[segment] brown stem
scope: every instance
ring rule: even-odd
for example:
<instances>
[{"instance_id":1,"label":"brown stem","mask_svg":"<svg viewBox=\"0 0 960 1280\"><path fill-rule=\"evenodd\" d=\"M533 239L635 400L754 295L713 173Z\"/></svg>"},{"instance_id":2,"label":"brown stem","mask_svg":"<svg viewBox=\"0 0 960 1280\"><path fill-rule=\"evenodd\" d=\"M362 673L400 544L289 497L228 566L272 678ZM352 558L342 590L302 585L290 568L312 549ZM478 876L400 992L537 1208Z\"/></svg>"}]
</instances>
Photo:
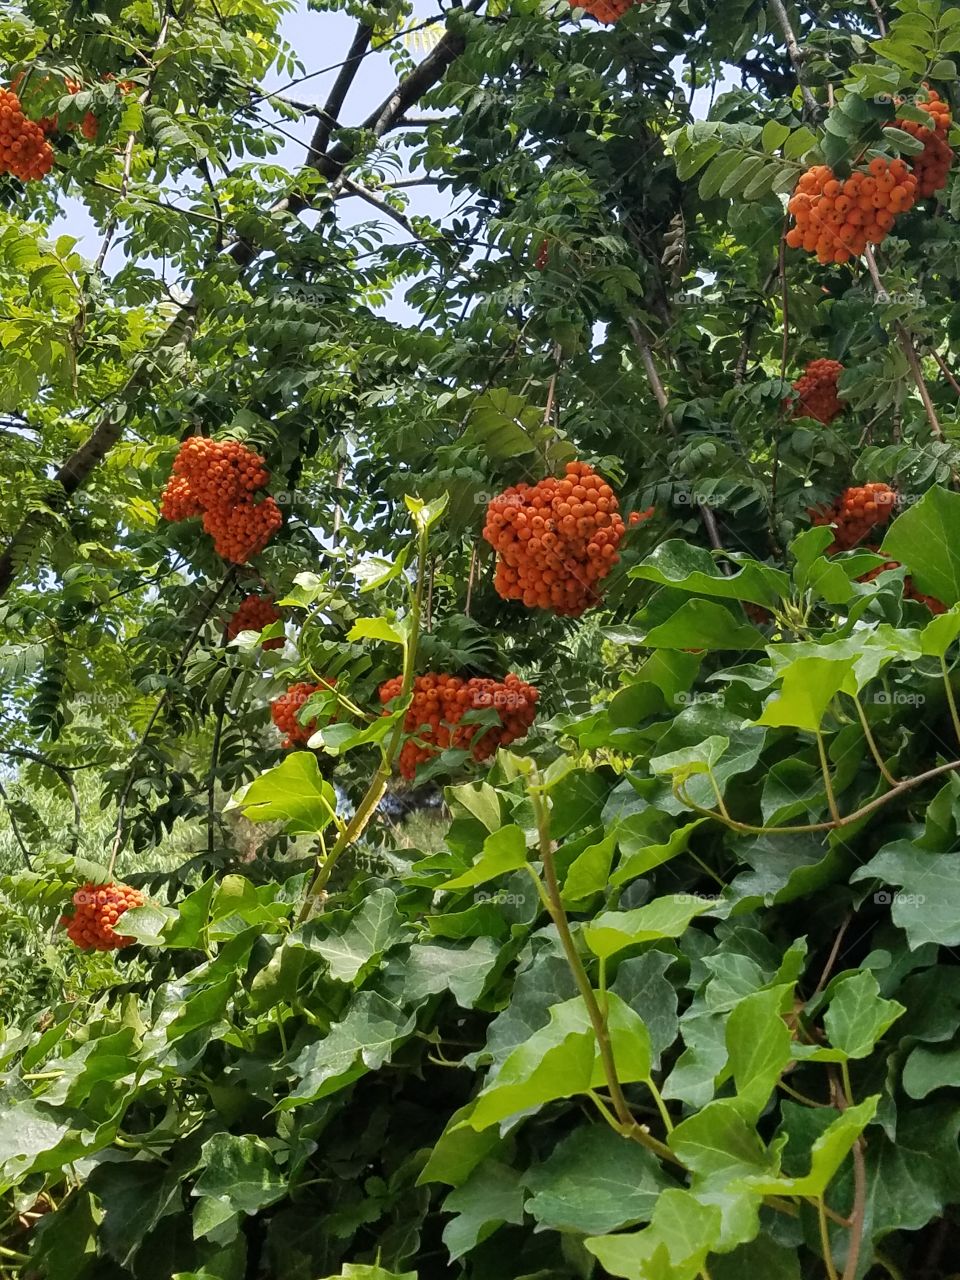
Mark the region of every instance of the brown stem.
<instances>
[{"instance_id":1,"label":"brown stem","mask_svg":"<svg viewBox=\"0 0 960 1280\"><path fill-rule=\"evenodd\" d=\"M943 439L943 432L925 380L917 351L909 334L902 324L898 321L894 325L894 330L909 365L933 435L939 439ZM887 293L880 276L872 248L867 245L864 254L870 276L879 297Z\"/></svg>"},{"instance_id":2,"label":"brown stem","mask_svg":"<svg viewBox=\"0 0 960 1280\"><path fill-rule=\"evenodd\" d=\"M817 996L827 985L836 963L843 940L853 918L853 912L849 912L844 919L838 931L815 989L811 996L811 1000Z\"/></svg>"},{"instance_id":3,"label":"brown stem","mask_svg":"<svg viewBox=\"0 0 960 1280\"><path fill-rule=\"evenodd\" d=\"M798 43L797 38L782 0L768 0L769 5L783 34L789 58L797 80L805 106L812 116L816 117L819 113L819 105L804 80L803 65L803 55Z\"/></svg>"},{"instance_id":4,"label":"brown stem","mask_svg":"<svg viewBox=\"0 0 960 1280\"><path fill-rule=\"evenodd\" d=\"M470 617L471 606L477 561L477 542L475 541L472 546L464 611L465 617Z\"/></svg>"},{"instance_id":5,"label":"brown stem","mask_svg":"<svg viewBox=\"0 0 960 1280\"><path fill-rule=\"evenodd\" d=\"M960 385L943 358L936 350L932 350L931 354L947 381L955 392L960 396Z\"/></svg>"},{"instance_id":6,"label":"brown stem","mask_svg":"<svg viewBox=\"0 0 960 1280\"><path fill-rule=\"evenodd\" d=\"M877 0L867 0L874 13L877 23L878 30L881 37L885 37L887 33L887 28Z\"/></svg>"},{"instance_id":7,"label":"brown stem","mask_svg":"<svg viewBox=\"0 0 960 1280\"><path fill-rule=\"evenodd\" d=\"M693 811L720 821L732 829L748 834L796 834L834 830L854 823L876 811L898 796L944 774L960 769L960 760L956 760L900 782L894 788L848 815L835 820L820 823L774 827L757 826L740 822L715 810L708 809L691 800L684 792L682 787L675 787L675 793L682 802Z\"/></svg>"}]
</instances>

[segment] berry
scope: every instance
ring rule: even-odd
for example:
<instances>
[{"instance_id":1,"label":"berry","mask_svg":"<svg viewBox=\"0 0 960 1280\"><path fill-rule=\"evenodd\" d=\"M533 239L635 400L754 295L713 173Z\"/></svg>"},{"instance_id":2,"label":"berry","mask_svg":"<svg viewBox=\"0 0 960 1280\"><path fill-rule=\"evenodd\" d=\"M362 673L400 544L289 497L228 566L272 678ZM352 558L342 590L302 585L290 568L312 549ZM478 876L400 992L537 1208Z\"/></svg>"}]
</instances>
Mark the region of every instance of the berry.
<instances>
[{"instance_id":1,"label":"berry","mask_svg":"<svg viewBox=\"0 0 960 1280\"><path fill-rule=\"evenodd\" d=\"M834 530L834 542L827 550L827 554L851 549L861 543L875 526L887 523L892 516L897 498L896 492L883 482L877 482L849 488L831 505L820 509L810 509L809 514L813 525L832 526Z\"/></svg>"},{"instance_id":2,"label":"berry","mask_svg":"<svg viewBox=\"0 0 960 1280\"><path fill-rule=\"evenodd\" d=\"M88 111L84 116L81 126L81 130L85 138L91 141L95 140L98 134L99 126L97 118L93 113Z\"/></svg>"},{"instance_id":3,"label":"berry","mask_svg":"<svg viewBox=\"0 0 960 1280\"><path fill-rule=\"evenodd\" d=\"M270 480L264 458L237 441L219 441L197 436L182 442L173 465L173 471L161 498L160 511L164 519L176 521L202 515L204 530L212 536L217 554L234 563L242 564L261 552L282 523L281 511L271 496L256 501L253 495Z\"/></svg>"},{"instance_id":4,"label":"berry","mask_svg":"<svg viewBox=\"0 0 960 1280\"><path fill-rule=\"evenodd\" d=\"M576 0L577 6L603 24L615 24L636 3L641 0Z\"/></svg>"},{"instance_id":5,"label":"berry","mask_svg":"<svg viewBox=\"0 0 960 1280\"><path fill-rule=\"evenodd\" d=\"M630 511L627 522L629 526L633 527L650 519L655 515L655 507L651 506L643 511Z\"/></svg>"},{"instance_id":6,"label":"berry","mask_svg":"<svg viewBox=\"0 0 960 1280\"><path fill-rule=\"evenodd\" d=\"M113 927L126 910L144 905L146 899L144 895L132 887L111 883L96 885L88 882L73 894L74 914L61 916L61 924L65 926L69 939L81 950L117 950L130 945L136 941L135 937L118 934Z\"/></svg>"},{"instance_id":7,"label":"berry","mask_svg":"<svg viewBox=\"0 0 960 1280\"><path fill-rule=\"evenodd\" d=\"M286 693L271 702L271 716L276 727L285 735L282 745L285 749L292 749L299 745L306 744L317 728L316 718L303 725L298 718L299 711L314 694L322 690L335 687L336 680L326 680L318 684L302 682L291 685Z\"/></svg>"},{"instance_id":8,"label":"berry","mask_svg":"<svg viewBox=\"0 0 960 1280\"><path fill-rule=\"evenodd\" d=\"M946 607L940 600L920 592L916 588L911 577L907 575L903 583L903 594L905 599L911 599L923 604L934 614L941 614L946 612ZM865 583L872 581L885 571L901 568L900 562L889 560L856 579L858 582ZM870 547L869 550L878 551L877 547Z\"/></svg>"},{"instance_id":9,"label":"berry","mask_svg":"<svg viewBox=\"0 0 960 1280\"><path fill-rule=\"evenodd\" d=\"M797 394L793 417L811 417L827 426L843 411L844 405L837 393L838 378L843 371L843 365L836 361L828 359L817 359L807 363L803 376L792 384Z\"/></svg>"},{"instance_id":10,"label":"berry","mask_svg":"<svg viewBox=\"0 0 960 1280\"><path fill-rule=\"evenodd\" d=\"M547 267L549 260L550 247L548 239L545 239L540 243L534 266L538 271L542 271Z\"/></svg>"},{"instance_id":11,"label":"berry","mask_svg":"<svg viewBox=\"0 0 960 1280\"><path fill-rule=\"evenodd\" d=\"M916 106L930 116L930 128L914 120L896 119L896 127L909 133L924 144L923 152L909 159L917 183L918 195L922 197L932 196L945 187L953 156L947 137L951 123L951 110L936 91L926 86L926 100L916 100Z\"/></svg>"},{"instance_id":12,"label":"berry","mask_svg":"<svg viewBox=\"0 0 960 1280\"><path fill-rule=\"evenodd\" d=\"M41 180L49 173L54 163L54 153L41 125L25 117L19 97L14 91L0 89L0 175L9 174L25 182Z\"/></svg>"},{"instance_id":13,"label":"berry","mask_svg":"<svg viewBox=\"0 0 960 1280\"><path fill-rule=\"evenodd\" d=\"M231 617L227 625L226 636L230 641L243 631L261 631L273 623L281 620L282 616L270 597L261 597L254 594L247 596ZM283 636L263 642L263 649L282 649L284 642Z\"/></svg>"},{"instance_id":14,"label":"berry","mask_svg":"<svg viewBox=\"0 0 960 1280\"><path fill-rule=\"evenodd\" d=\"M500 746L507 746L526 735L535 717L538 690L511 673L501 682L491 679L428 674L414 678L412 702L405 715L404 728L410 735L400 753L398 768L403 777L413 780L418 766L448 748L468 749L478 762L490 758ZM500 720L499 727L461 721L468 711L495 707ZM382 685L379 691L380 702L385 705L402 692L402 677L395 677Z\"/></svg>"},{"instance_id":15,"label":"berry","mask_svg":"<svg viewBox=\"0 0 960 1280\"><path fill-rule=\"evenodd\" d=\"M584 462L570 462L563 477L549 477L532 486L522 482L490 501L482 534L498 553L494 587L503 599L520 599L528 608L546 608L562 616L578 616L601 600L596 587L618 561L617 549L625 531L618 501L611 487Z\"/></svg>"},{"instance_id":16,"label":"berry","mask_svg":"<svg viewBox=\"0 0 960 1280\"><path fill-rule=\"evenodd\" d=\"M893 226L897 214L908 211L914 204L917 193L917 180L903 160L877 157L870 161L867 171L856 170L842 184L827 165L814 166L802 175L787 207L796 223L786 236L788 246L816 253L820 263L843 263L861 255L869 244L880 244Z\"/></svg>"}]
</instances>

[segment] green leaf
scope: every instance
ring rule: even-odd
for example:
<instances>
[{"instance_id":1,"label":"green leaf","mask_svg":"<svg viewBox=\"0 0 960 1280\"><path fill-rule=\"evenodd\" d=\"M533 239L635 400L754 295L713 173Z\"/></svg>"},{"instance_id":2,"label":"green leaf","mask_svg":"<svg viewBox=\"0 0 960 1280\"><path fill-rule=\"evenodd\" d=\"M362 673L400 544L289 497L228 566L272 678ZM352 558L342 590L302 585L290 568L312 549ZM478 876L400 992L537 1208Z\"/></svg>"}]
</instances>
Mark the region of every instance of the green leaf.
<instances>
[{"instance_id":1,"label":"green leaf","mask_svg":"<svg viewBox=\"0 0 960 1280\"><path fill-rule=\"evenodd\" d=\"M709 552L679 539L671 539L659 545L642 563L631 570L628 575L693 593L733 600L747 601L772 607L789 594L790 582L786 573L752 560L744 562L738 572L728 576L723 573Z\"/></svg>"},{"instance_id":2,"label":"green leaf","mask_svg":"<svg viewBox=\"0 0 960 1280\"><path fill-rule=\"evenodd\" d=\"M904 1091L911 1098L921 1100L937 1089L945 1087L956 1088L960 1085L960 1047L950 1047L917 1045L910 1053L903 1067L902 1083Z\"/></svg>"},{"instance_id":3,"label":"green leaf","mask_svg":"<svg viewBox=\"0 0 960 1280\"><path fill-rule=\"evenodd\" d=\"M379 994L367 991L357 996L340 1022L334 1023L326 1035L303 1048L291 1065L302 1082L278 1105L284 1109L324 1097L344 1087L370 1070L378 1070L390 1057L394 1048L415 1026L415 1014L409 1014Z\"/></svg>"},{"instance_id":4,"label":"green leaf","mask_svg":"<svg viewBox=\"0 0 960 1280\"><path fill-rule=\"evenodd\" d=\"M480 856L470 869L451 880L442 883L438 888L448 891L479 885L512 871L522 869L527 863L528 858L525 834L520 827L511 824L491 833L484 841Z\"/></svg>"},{"instance_id":5,"label":"green leaf","mask_svg":"<svg viewBox=\"0 0 960 1280\"><path fill-rule=\"evenodd\" d=\"M792 993L792 987L783 986L761 991L747 997L736 1005L727 1019L726 1038L729 1065L732 1071L739 1098L743 1099L755 1119L759 1117L792 1055L791 1031L781 1016Z\"/></svg>"},{"instance_id":6,"label":"green leaf","mask_svg":"<svg viewBox=\"0 0 960 1280\"><path fill-rule=\"evenodd\" d=\"M444 493L438 497L425 503L420 498L406 495L404 499L407 507L413 517L415 527L422 532L427 532L440 518L448 506L448 495Z\"/></svg>"},{"instance_id":7,"label":"green leaf","mask_svg":"<svg viewBox=\"0 0 960 1280\"><path fill-rule=\"evenodd\" d=\"M240 809L246 818L254 822L281 821L291 834L319 834L328 826L335 812L336 795L332 786L321 777L316 757L308 751L296 751L290 753L279 765L269 770L236 794L227 807Z\"/></svg>"},{"instance_id":8,"label":"green leaf","mask_svg":"<svg viewBox=\"0 0 960 1280\"><path fill-rule=\"evenodd\" d=\"M696 1280L709 1253L721 1236L721 1214L715 1206L702 1204L688 1191L668 1188L659 1198L650 1226L640 1232L587 1238L584 1244L609 1274L631 1280Z\"/></svg>"},{"instance_id":9,"label":"green leaf","mask_svg":"<svg viewBox=\"0 0 960 1280\"><path fill-rule=\"evenodd\" d=\"M384 1269L378 1265L354 1264L346 1263L341 1272L324 1278L324 1280L418 1280L417 1272L410 1272L398 1273Z\"/></svg>"},{"instance_id":10,"label":"green leaf","mask_svg":"<svg viewBox=\"0 0 960 1280\"><path fill-rule=\"evenodd\" d=\"M772 727L792 727L818 733L828 706L854 670L855 658L833 660L819 657L802 657L794 660L780 672L781 686L767 702L761 715L755 723Z\"/></svg>"},{"instance_id":11,"label":"green leaf","mask_svg":"<svg viewBox=\"0 0 960 1280\"><path fill-rule=\"evenodd\" d=\"M949 611L934 617L921 632L920 643L923 654L943 658L960 634L960 608L955 607Z\"/></svg>"},{"instance_id":12,"label":"green leaf","mask_svg":"<svg viewBox=\"0 0 960 1280\"><path fill-rule=\"evenodd\" d=\"M205 1142L202 1149L203 1169L191 1192L195 1196L205 1196L219 1201L233 1211L251 1215L287 1195L287 1181L277 1165L270 1149L260 1138L218 1132Z\"/></svg>"},{"instance_id":13,"label":"green leaf","mask_svg":"<svg viewBox=\"0 0 960 1280\"><path fill-rule=\"evenodd\" d=\"M960 602L960 494L935 486L927 491L920 500L906 509L891 525L880 548L883 554L906 565L917 589L951 606Z\"/></svg>"},{"instance_id":14,"label":"green leaf","mask_svg":"<svg viewBox=\"0 0 960 1280\"><path fill-rule=\"evenodd\" d=\"M831 1045L848 1058L863 1058L868 1056L889 1027L906 1011L903 1005L880 997L877 980L872 971L864 969L856 973L844 976L831 985L830 1004L824 1016L824 1026Z\"/></svg>"},{"instance_id":15,"label":"green leaf","mask_svg":"<svg viewBox=\"0 0 960 1280\"><path fill-rule=\"evenodd\" d=\"M823 1194L860 1135L874 1116L880 1099L879 1095L873 1095L858 1105L848 1108L818 1137L811 1148L809 1173L803 1176L772 1179L761 1176L744 1178L744 1182L763 1195L817 1197Z\"/></svg>"},{"instance_id":16,"label":"green leaf","mask_svg":"<svg viewBox=\"0 0 960 1280\"><path fill-rule=\"evenodd\" d=\"M519 1173L508 1166L492 1161L487 1161L474 1171L466 1182L447 1196L442 1211L458 1215L445 1225L442 1237L452 1262L462 1257L488 1237L504 1223L521 1224L524 1216L523 1193Z\"/></svg>"},{"instance_id":17,"label":"green leaf","mask_svg":"<svg viewBox=\"0 0 960 1280\"><path fill-rule=\"evenodd\" d=\"M400 645L405 645L405 638L402 632L384 617L362 618L356 621L347 635L347 641L353 641L367 639Z\"/></svg>"},{"instance_id":18,"label":"green leaf","mask_svg":"<svg viewBox=\"0 0 960 1280\"><path fill-rule=\"evenodd\" d=\"M617 840L615 832L607 835L600 841L590 845L577 856L568 869L562 888L562 898L567 903L577 903L604 889L607 884Z\"/></svg>"},{"instance_id":19,"label":"green leaf","mask_svg":"<svg viewBox=\"0 0 960 1280\"><path fill-rule=\"evenodd\" d=\"M642 907L627 911L606 911L581 927L584 940L593 953L604 960L627 947L638 943L682 936L695 916L716 910L716 903L691 894L680 893L661 897Z\"/></svg>"},{"instance_id":20,"label":"green leaf","mask_svg":"<svg viewBox=\"0 0 960 1280\"><path fill-rule=\"evenodd\" d=\"M479 1094L469 1117L469 1124L475 1129L483 1129L528 1109L604 1086L605 1074L589 1017L582 998L577 997L550 1008L550 1022L510 1054L494 1077ZM649 1037L640 1017L612 992L607 992L607 1023L618 1073L623 1084L649 1078L651 1067Z\"/></svg>"},{"instance_id":21,"label":"green leaf","mask_svg":"<svg viewBox=\"0 0 960 1280\"><path fill-rule=\"evenodd\" d=\"M668 620L652 628L645 636L644 643L651 648L682 649L703 649L713 651L746 651L763 649L768 641L757 628L739 621L731 610L710 600L692 599L683 603Z\"/></svg>"},{"instance_id":22,"label":"green leaf","mask_svg":"<svg viewBox=\"0 0 960 1280\"><path fill-rule=\"evenodd\" d=\"M852 882L876 878L882 886L897 886L902 892L895 893L884 887L873 896L876 903L889 907L893 922L905 931L911 951L929 942L947 946L960 946L960 880L957 875L956 855L920 852L911 841L903 840L888 844L864 866L856 868L850 877Z\"/></svg>"},{"instance_id":23,"label":"green leaf","mask_svg":"<svg viewBox=\"0 0 960 1280\"><path fill-rule=\"evenodd\" d=\"M580 1126L559 1142L549 1157L524 1175L524 1184L533 1193L525 1208L536 1220L541 1229L600 1234L649 1221L661 1192L671 1185L658 1160L641 1146L617 1134L606 1124Z\"/></svg>"},{"instance_id":24,"label":"green leaf","mask_svg":"<svg viewBox=\"0 0 960 1280\"><path fill-rule=\"evenodd\" d=\"M388 950L403 937L402 921L396 905L396 894L384 887L365 897L358 911L350 916L339 931L331 931L329 924L322 917L312 920L301 930L300 939L304 947L323 956L327 962L331 977L340 982L352 983ZM290 942L297 942L295 934Z\"/></svg>"}]
</instances>

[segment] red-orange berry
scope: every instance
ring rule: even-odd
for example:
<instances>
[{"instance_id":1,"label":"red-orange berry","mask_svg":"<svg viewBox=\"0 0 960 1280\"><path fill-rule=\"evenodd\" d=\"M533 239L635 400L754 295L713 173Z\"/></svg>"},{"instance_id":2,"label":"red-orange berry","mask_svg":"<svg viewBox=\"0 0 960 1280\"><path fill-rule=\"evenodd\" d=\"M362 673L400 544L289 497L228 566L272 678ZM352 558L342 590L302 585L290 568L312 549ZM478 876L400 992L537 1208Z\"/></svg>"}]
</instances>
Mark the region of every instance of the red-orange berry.
<instances>
[{"instance_id":1,"label":"red-orange berry","mask_svg":"<svg viewBox=\"0 0 960 1280\"><path fill-rule=\"evenodd\" d=\"M248 595L231 617L227 625L226 633L229 640L233 639L243 631L252 631L259 632L272 624L282 619L282 615L273 602L272 598ZM264 650L282 648L284 643L283 637L277 637L263 643Z\"/></svg>"},{"instance_id":2,"label":"red-orange berry","mask_svg":"<svg viewBox=\"0 0 960 1280\"><path fill-rule=\"evenodd\" d=\"M532 486L522 482L490 501L482 534L498 554L494 586L502 598L520 600L529 608L546 608L562 616L578 616L601 599L596 587L618 561L617 550L625 529L617 498L610 486L584 462L567 463L564 477L549 477Z\"/></svg>"},{"instance_id":3,"label":"red-orange berry","mask_svg":"<svg viewBox=\"0 0 960 1280\"><path fill-rule=\"evenodd\" d=\"M116 932L115 925L126 910L144 905L146 899L144 895L131 887L111 882L103 884L86 883L74 893L72 901L74 909L73 914L61 916L61 920L71 941L81 950L116 950L131 945L137 939Z\"/></svg>"},{"instance_id":4,"label":"red-orange berry","mask_svg":"<svg viewBox=\"0 0 960 1280\"><path fill-rule=\"evenodd\" d=\"M843 365L837 361L821 358L808 363L802 376L792 384L797 396L793 417L811 417L827 426L843 411L844 403L838 396L837 388L839 375L843 372Z\"/></svg>"},{"instance_id":5,"label":"red-orange berry","mask_svg":"<svg viewBox=\"0 0 960 1280\"><path fill-rule=\"evenodd\" d=\"M300 710L313 695L323 689L330 689L335 687L337 681L330 679L317 684L302 682L291 685L285 693L281 695L271 703L271 716L276 727L285 735L282 744L285 749L292 749L300 745L305 745L316 730L317 723L315 718L302 725L298 717Z\"/></svg>"},{"instance_id":6,"label":"red-orange berry","mask_svg":"<svg viewBox=\"0 0 960 1280\"><path fill-rule=\"evenodd\" d=\"M398 767L402 776L412 781L418 766L449 747L469 750L475 760L482 761L493 755L499 747L508 745L526 735L535 718L538 690L511 673L501 682L491 679L428 674L414 678L412 702L405 715L403 728L410 735L402 747ZM468 711L493 708L499 717L499 725L487 726L463 720ZM402 677L395 677L380 686L379 695L382 704L387 704L402 692Z\"/></svg>"}]
</instances>

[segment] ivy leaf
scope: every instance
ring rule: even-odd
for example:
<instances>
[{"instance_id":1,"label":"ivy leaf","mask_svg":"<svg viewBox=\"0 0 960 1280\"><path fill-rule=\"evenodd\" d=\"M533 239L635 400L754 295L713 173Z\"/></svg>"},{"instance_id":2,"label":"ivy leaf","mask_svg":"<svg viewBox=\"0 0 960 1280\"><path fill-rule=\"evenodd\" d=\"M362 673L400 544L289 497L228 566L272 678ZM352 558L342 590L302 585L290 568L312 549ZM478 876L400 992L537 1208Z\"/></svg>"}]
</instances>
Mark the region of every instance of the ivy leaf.
<instances>
[{"instance_id":1,"label":"ivy leaf","mask_svg":"<svg viewBox=\"0 0 960 1280\"><path fill-rule=\"evenodd\" d=\"M218 1200L232 1211L253 1214L282 1198L287 1192L287 1181L275 1161L271 1149L259 1138L218 1132L205 1142L202 1149L203 1169L191 1192L195 1197L203 1196Z\"/></svg>"},{"instance_id":2,"label":"ivy leaf","mask_svg":"<svg viewBox=\"0 0 960 1280\"><path fill-rule=\"evenodd\" d=\"M829 1006L824 1016L824 1026L831 1045L844 1058L866 1058L891 1025L906 1011L904 1006L895 1001L881 998L876 977L872 971L866 969L837 979L831 985Z\"/></svg>"},{"instance_id":3,"label":"ivy leaf","mask_svg":"<svg viewBox=\"0 0 960 1280\"><path fill-rule=\"evenodd\" d=\"M518 1113L554 1100L573 1096L604 1085L605 1076L592 1025L581 997L551 1007L549 1023L509 1055L499 1070L477 1097L468 1123L474 1128L481 1129L504 1120ZM607 992L607 1024L618 1074L623 1084L648 1079L652 1068L649 1036L639 1016L612 992Z\"/></svg>"},{"instance_id":4,"label":"ivy leaf","mask_svg":"<svg viewBox=\"0 0 960 1280\"><path fill-rule=\"evenodd\" d=\"M757 1119L792 1055L792 1041L790 1031L781 1015L792 993L792 986L779 986L755 993L740 1001L731 1012L727 1021L726 1038L729 1064L739 1096Z\"/></svg>"},{"instance_id":5,"label":"ivy leaf","mask_svg":"<svg viewBox=\"0 0 960 1280\"><path fill-rule=\"evenodd\" d=\"M884 886L896 886L903 891L897 894L882 888L874 897L882 905L889 904L892 921L905 931L911 951L930 941L951 947L960 944L960 880L957 876L956 855L920 852L911 841L903 840L888 844L865 865L856 869L850 876L851 883L875 878Z\"/></svg>"},{"instance_id":6,"label":"ivy leaf","mask_svg":"<svg viewBox=\"0 0 960 1280\"><path fill-rule=\"evenodd\" d=\"M599 958L608 959L619 951L634 944L681 936L696 916L716 910L717 902L691 894L664 895L643 907L627 911L610 911L599 914L593 921L585 923L581 930L587 946Z\"/></svg>"},{"instance_id":7,"label":"ivy leaf","mask_svg":"<svg viewBox=\"0 0 960 1280\"><path fill-rule=\"evenodd\" d=\"M881 548L883 554L906 565L917 589L951 606L960 602L960 494L935 485L893 521L884 538Z\"/></svg>"},{"instance_id":8,"label":"ivy leaf","mask_svg":"<svg viewBox=\"0 0 960 1280\"><path fill-rule=\"evenodd\" d=\"M442 890L450 891L482 884L511 871L522 869L527 863L526 837L522 829L512 823L494 832L485 839L480 856L472 867L460 875L437 886Z\"/></svg>"},{"instance_id":9,"label":"ivy leaf","mask_svg":"<svg viewBox=\"0 0 960 1280\"><path fill-rule=\"evenodd\" d=\"M576 857L568 869L562 888L562 897L565 903L577 903L606 888L617 840L616 831L605 836L601 841L591 844Z\"/></svg>"},{"instance_id":10,"label":"ivy leaf","mask_svg":"<svg viewBox=\"0 0 960 1280\"><path fill-rule=\"evenodd\" d=\"M715 1206L702 1204L688 1191L668 1188L659 1198L650 1226L639 1232L587 1238L584 1245L611 1275L629 1280L646 1280L649 1276L662 1280L696 1280L710 1251L721 1238L721 1213Z\"/></svg>"},{"instance_id":11,"label":"ivy leaf","mask_svg":"<svg viewBox=\"0 0 960 1280\"><path fill-rule=\"evenodd\" d=\"M402 922L396 904L396 896L390 889L382 888L366 897L358 911L347 919L340 930L331 930L330 924L322 917L309 921L300 932L299 941L307 950L319 953L327 962L331 977L340 982L351 984L403 936ZM297 935L293 935L290 943L297 943Z\"/></svg>"},{"instance_id":12,"label":"ivy leaf","mask_svg":"<svg viewBox=\"0 0 960 1280\"><path fill-rule=\"evenodd\" d=\"M329 824L336 810L336 794L332 786L321 777L316 757L309 751L290 752L281 764L267 771L235 795L226 807L239 809L252 822L282 821L291 834L320 834Z\"/></svg>"},{"instance_id":13,"label":"ivy leaf","mask_svg":"<svg viewBox=\"0 0 960 1280\"><path fill-rule=\"evenodd\" d=\"M455 1262L488 1237L504 1223L521 1224L524 1216L523 1190L518 1172L506 1165L493 1161L487 1161L474 1171L466 1182L447 1196L442 1211L457 1214L445 1227L442 1237L448 1250L451 1262Z\"/></svg>"},{"instance_id":14,"label":"ivy leaf","mask_svg":"<svg viewBox=\"0 0 960 1280\"><path fill-rule=\"evenodd\" d=\"M525 1208L536 1220L541 1229L598 1234L649 1221L659 1196L671 1184L657 1158L636 1143L623 1138L606 1125L586 1125L577 1128L557 1145L549 1157L524 1175L524 1184L533 1193Z\"/></svg>"},{"instance_id":15,"label":"ivy leaf","mask_svg":"<svg viewBox=\"0 0 960 1280\"><path fill-rule=\"evenodd\" d=\"M863 1102L844 1111L815 1141L810 1151L810 1171L806 1175L774 1179L750 1176L742 1181L765 1196L772 1195L815 1197L822 1195L856 1141L876 1113L880 1095L873 1095Z\"/></svg>"},{"instance_id":16,"label":"ivy leaf","mask_svg":"<svg viewBox=\"0 0 960 1280\"><path fill-rule=\"evenodd\" d=\"M903 1088L909 1097L919 1100L926 1098L930 1093L939 1088L960 1086L960 1047L933 1047L918 1044L911 1052L904 1065L902 1079Z\"/></svg>"},{"instance_id":17,"label":"ivy leaf","mask_svg":"<svg viewBox=\"0 0 960 1280\"><path fill-rule=\"evenodd\" d=\"M415 1014L408 1014L379 994L367 991L357 996L341 1021L334 1024L326 1035L304 1048L293 1061L292 1068L301 1079L299 1085L278 1106L284 1109L323 1097L344 1087L370 1070L378 1070L389 1058L394 1048L415 1026Z\"/></svg>"},{"instance_id":18,"label":"ivy leaf","mask_svg":"<svg viewBox=\"0 0 960 1280\"><path fill-rule=\"evenodd\" d=\"M666 841L645 843L635 837L631 839L622 829L620 833L621 860L611 879L611 885L619 886L671 860L687 850L692 834L710 819L698 818L692 822L675 828ZM629 818L625 825L628 829L630 825Z\"/></svg>"}]
</instances>

